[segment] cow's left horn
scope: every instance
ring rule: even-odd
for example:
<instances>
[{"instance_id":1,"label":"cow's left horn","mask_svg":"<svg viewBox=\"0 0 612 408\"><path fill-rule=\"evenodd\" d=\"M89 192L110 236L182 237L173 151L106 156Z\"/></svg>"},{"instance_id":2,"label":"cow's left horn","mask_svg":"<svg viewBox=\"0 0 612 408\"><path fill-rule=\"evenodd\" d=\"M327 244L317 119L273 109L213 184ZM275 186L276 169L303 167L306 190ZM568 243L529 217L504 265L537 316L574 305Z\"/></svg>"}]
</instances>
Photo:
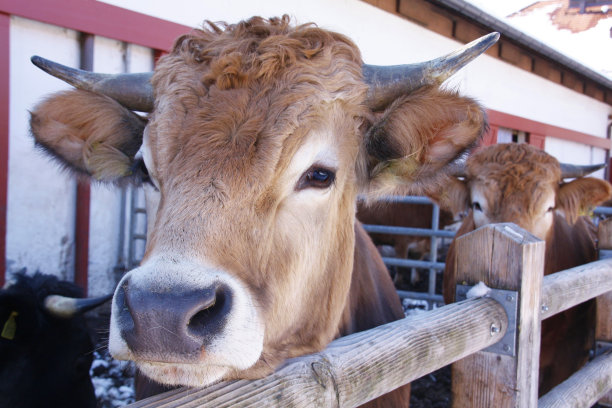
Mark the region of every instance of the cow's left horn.
<instances>
[{"instance_id":1,"label":"cow's left horn","mask_svg":"<svg viewBox=\"0 0 612 408\"><path fill-rule=\"evenodd\" d=\"M38 56L34 56L30 58L34 65L51 75L56 77L72 85L77 88L90 91L110 97L129 109L137 111L148 112L152 111L153 107L153 89L150 81L152 73L107 74L101 74L68 67L43 58Z\"/></svg>"},{"instance_id":2,"label":"cow's left horn","mask_svg":"<svg viewBox=\"0 0 612 408\"><path fill-rule=\"evenodd\" d=\"M576 178L585 176L592 173L605 167L605 163L600 164L588 165L576 165L565 163L560 163L561 171L562 172L561 177L562 179L569 178Z\"/></svg>"},{"instance_id":3,"label":"cow's left horn","mask_svg":"<svg viewBox=\"0 0 612 408\"><path fill-rule=\"evenodd\" d=\"M74 298L57 295L50 295L45 298L44 303L45 309L53 316L64 319L68 319L80 314L84 313L102 304L112 298L113 294L111 294L95 298Z\"/></svg>"},{"instance_id":4,"label":"cow's left horn","mask_svg":"<svg viewBox=\"0 0 612 408\"><path fill-rule=\"evenodd\" d=\"M476 40L445 56L432 60L420 63L390 66L379 66L363 64L362 71L365 81L369 86L365 103L373 110L382 110L398 97L411 92L423 86L428 85L440 84L497 42L501 34L493 32Z\"/></svg>"}]
</instances>

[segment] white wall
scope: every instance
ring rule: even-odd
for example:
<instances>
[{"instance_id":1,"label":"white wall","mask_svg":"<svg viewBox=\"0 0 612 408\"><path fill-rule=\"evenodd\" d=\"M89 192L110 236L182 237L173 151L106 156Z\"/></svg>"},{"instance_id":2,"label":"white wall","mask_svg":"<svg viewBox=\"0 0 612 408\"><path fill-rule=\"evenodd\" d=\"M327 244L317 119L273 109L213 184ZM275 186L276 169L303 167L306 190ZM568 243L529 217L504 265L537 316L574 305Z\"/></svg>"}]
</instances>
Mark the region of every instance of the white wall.
<instances>
[{"instance_id":1,"label":"white wall","mask_svg":"<svg viewBox=\"0 0 612 408\"><path fill-rule=\"evenodd\" d=\"M9 176L7 234L7 259L10 273L25 267L31 272L38 270L56 275L63 279L73 280L74 257L75 180L72 176L34 146L34 142L29 133L29 111L46 96L61 89L71 89L67 84L44 73L30 63L30 56L38 54L69 66L79 67L79 46L77 32L20 18L14 17L11 21L10 87ZM120 231L120 189L93 182L91 189L91 203L89 257L89 291L92 296L108 293L114 286L114 268L117 264L119 252L118 243ZM152 70L153 53L150 49L96 36L94 43L94 69L101 72L115 73L127 71L138 72Z\"/></svg>"},{"instance_id":2,"label":"white wall","mask_svg":"<svg viewBox=\"0 0 612 408\"><path fill-rule=\"evenodd\" d=\"M12 17L10 31L10 102L8 206L7 215L7 259L10 271L25 267L31 272L38 271L55 274L64 279L72 279L73 273L75 183L71 177L34 147L33 139L29 133L29 111L46 94L62 89L68 89L67 85L44 74L30 63L30 57L36 53L47 57L52 51L54 60L69 65L78 67L79 57L77 34L73 31Z\"/></svg>"},{"instance_id":3,"label":"white wall","mask_svg":"<svg viewBox=\"0 0 612 408\"><path fill-rule=\"evenodd\" d=\"M393 15L359 0L271 0L261 1L241 0L209 1L177 0L170 2L163 0L105 0L105 2L190 26L199 26L205 20L235 22L257 14L265 17L281 15L287 13L301 23L313 21L322 27L338 31L351 37L360 48L365 62L375 64L397 64L429 59L450 51L462 44L432 32L403 18ZM510 114L601 137L605 137L608 114L612 114L612 107L494 58L484 55L466 67L449 84L478 99L489 108Z\"/></svg>"}]
</instances>

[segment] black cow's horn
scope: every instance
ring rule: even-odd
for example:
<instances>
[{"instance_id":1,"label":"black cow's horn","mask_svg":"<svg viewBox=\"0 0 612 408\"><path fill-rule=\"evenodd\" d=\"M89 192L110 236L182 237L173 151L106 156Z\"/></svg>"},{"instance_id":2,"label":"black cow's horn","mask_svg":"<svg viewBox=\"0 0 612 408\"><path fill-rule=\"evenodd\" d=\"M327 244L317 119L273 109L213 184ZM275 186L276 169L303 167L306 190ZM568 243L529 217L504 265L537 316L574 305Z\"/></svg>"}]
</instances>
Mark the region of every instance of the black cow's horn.
<instances>
[{"instance_id":1,"label":"black cow's horn","mask_svg":"<svg viewBox=\"0 0 612 408\"><path fill-rule=\"evenodd\" d=\"M496 43L500 35L496 31L476 40L445 56L432 60L420 63L390 66L377 66L365 64L361 66L365 82L370 85L365 102L373 110L382 110L398 97L411 92L423 86L428 85L440 84L464 66Z\"/></svg>"},{"instance_id":2,"label":"black cow's horn","mask_svg":"<svg viewBox=\"0 0 612 408\"><path fill-rule=\"evenodd\" d=\"M576 178L585 176L592 173L605 167L605 163L592 165L576 165L564 163L560 163L561 171L562 172L561 177L562 179L569 178Z\"/></svg>"},{"instance_id":3,"label":"black cow's horn","mask_svg":"<svg viewBox=\"0 0 612 408\"><path fill-rule=\"evenodd\" d=\"M100 74L68 67L43 58L38 56L33 56L31 59L32 63L47 73L60 79L72 85L77 88L90 91L107 96L115 100L130 110L149 112L153 110L153 90L150 80L153 73L105 74Z\"/></svg>"},{"instance_id":4,"label":"black cow's horn","mask_svg":"<svg viewBox=\"0 0 612 408\"><path fill-rule=\"evenodd\" d=\"M112 298L113 294L111 294L95 298L74 298L57 295L50 295L45 298L44 303L45 309L52 315L59 318L68 319L92 309L102 304Z\"/></svg>"}]
</instances>

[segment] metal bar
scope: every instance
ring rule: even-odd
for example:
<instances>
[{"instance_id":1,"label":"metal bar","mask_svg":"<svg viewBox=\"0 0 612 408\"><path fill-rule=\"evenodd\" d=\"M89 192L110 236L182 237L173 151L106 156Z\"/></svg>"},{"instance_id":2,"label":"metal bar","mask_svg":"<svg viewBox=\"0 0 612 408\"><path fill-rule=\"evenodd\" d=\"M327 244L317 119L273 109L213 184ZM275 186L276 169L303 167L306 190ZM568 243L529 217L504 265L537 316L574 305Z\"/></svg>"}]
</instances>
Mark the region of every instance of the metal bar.
<instances>
[{"instance_id":1,"label":"metal bar","mask_svg":"<svg viewBox=\"0 0 612 408\"><path fill-rule=\"evenodd\" d=\"M429 273L428 292L431 297L435 294L437 269L433 268L430 268ZM439 232L439 223L440 209L437 204L433 204L432 219L432 228L433 232ZM430 238L430 262L437 262L437 255L438 251L437 244L437 239L435 235Z\"/></svg>"},{"instance_id":2,"label":"metal bar","mask_svg":"<svg viewBox=\"0 0 612 408\"><path fill-rule=\"evenodd\" d=\"M442 295L436 295L438 294L432 296L427 293L421 292L416 292L400 290L397 290L398 296L402 299L406 298L418 300L425 300L432 303L444 304L444 300Z\"/></svg>"},{"instance_id":3,"label":"metal bar","mask_svg":"<svg viewBox=\"0 0 612 408\"><path fill-rule=\"evenodd\" d=\"M137 264L134 261L134 254L135 250L134 239L134 232L136 220L136 214L134 213L134 209L136 206L136 199L137 189L134 185L130 189L130 209L129 213L130 215L128 235L128 262L127 269L130 270Z\"/></svg>"},{"instance_id":4,"label":"metal bar","mask_svg":"<svg viewBox=\"0 0 612 408\"><path fill-rule=\"evenodd\" d=\"M382 257L383 261L388 265L406 267L413 267L427 269L437 269L442 270L445 268L445 264L440 262L422 261L396 258L386 257Z\"/></svg>"},{"instance_id":5,"label":"metal bar","mask_svg":"<svg viewBox=\"0 0 612 408\"><path fill-rule=\"evenodd\" d=\"M117 263L115 267L115 271L125 270L126 266L124 249L125 249L126 220L126 206L127 202L126 191L126 187L122 185L120 193L120 216L119 233L117 251Z\"/></svg>"},{"instance_id":6,"label":"metal bar","mask_svg":"<svg viewBox=\"0 0 612 408\"><path fill-rule=\"evenodd\" d=\"M362 225L367 232L372 233L380 233L398 235L408 235L430 237L436 237L451 238L455 236L455 232L443 230L433 231L430 229L419 228L403 227L387 226L364 224L366 225Z\"/></svg>"},{"instance_id":7,"label":"metal bar","mask_svg":"<svg viewBox=\"0 0 612 408\"><path fill-rule=\"evenodd\" d=\"M594 214L608 215L612 215L612 207L603 207L599 206L601 207L596 207L593 211Z\"/></svg>"},{"instance_id":8,"label":"metal bar","mask_svg":"<svg viewBox=\"0 0 612 408\"><path fill-rule=\"evenodd\" d=\"M427 197L423 196L405 196L393 195L391 196L384 196L377 199L376 198L376 202L398 202L402 203L423 204L433 204L433 201ZM359 197L357 198L363 200L363 197Z\"/></svg>"}]
</instances>

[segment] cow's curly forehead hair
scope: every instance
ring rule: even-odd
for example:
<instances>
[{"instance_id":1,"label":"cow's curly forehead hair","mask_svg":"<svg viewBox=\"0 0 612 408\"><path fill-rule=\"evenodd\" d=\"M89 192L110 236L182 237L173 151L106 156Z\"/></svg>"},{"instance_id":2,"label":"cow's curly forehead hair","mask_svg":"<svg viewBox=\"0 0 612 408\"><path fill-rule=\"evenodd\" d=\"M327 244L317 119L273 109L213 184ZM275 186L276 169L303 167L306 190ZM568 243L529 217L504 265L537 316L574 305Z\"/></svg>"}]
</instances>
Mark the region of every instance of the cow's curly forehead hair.
<instances>
[{"instance_id":1,"label":"cow's curly forehead hair","mask_svg":"<svg viewBox=\"0 0 612 408\"><path fill-rule=\"evenodd\" d=\"M203 63L211 68L201 79L206 86L215 85L220 89L228 89L248 86L253 80L271 79L288 67L300 61L308 60L311 67L315 61L321 65L316 68L323 70L330 69L334 61L343 60L352 62L358 69L361 65L361 58L358 48L345 36L319 28L314 23L292 26L290 16L285 15L279 18L266 19L259 17L254 17L236 24L206 22L202 29L194 30L189 34L179 37L175 43L171 54L181 58L185 62L196 65Z\"/></svg>"},{"instance_id":2,"label":"cow's curly forehead hair","mask_svg":"<svg viewBox=\"0 0 612 408\"><path fill-rule=\"evenodd\" d=\"M479 175L486 175L486 178L490 178L494 173L495 183L504 184L511 179L521 178L517 182L522 183L526 183L525 176L530 180L539 180L545 182L558 182L561 177L561 172L559 163L557 159L543 151L526 144L503 144L499 145L479 151L471 155L466 163L469 173L475 177Z\"/></svg>"}]
</instances>

